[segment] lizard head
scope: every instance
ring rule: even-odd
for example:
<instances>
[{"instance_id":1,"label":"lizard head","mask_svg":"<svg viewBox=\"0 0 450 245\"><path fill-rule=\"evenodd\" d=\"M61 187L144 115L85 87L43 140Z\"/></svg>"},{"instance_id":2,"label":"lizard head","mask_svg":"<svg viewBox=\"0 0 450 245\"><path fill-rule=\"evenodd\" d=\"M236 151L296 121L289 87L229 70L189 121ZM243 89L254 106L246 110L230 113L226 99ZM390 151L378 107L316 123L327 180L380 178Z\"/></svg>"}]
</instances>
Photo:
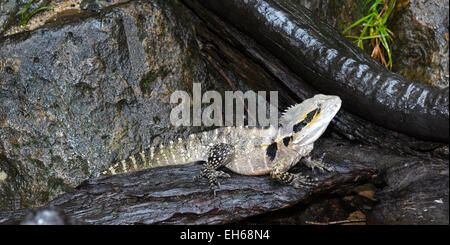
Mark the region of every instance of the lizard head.
<instances>
[{"instance_id":1,"label":"lizard head","mask_svg":"<svg viewBox=\"0 0 450 245\"><path fill-rule=\"evenodd\" d=\"M316 141L324 132L329 124L341 107L341 99L337 96L318 94L311 98L305 100L301 103L289 108L283 115L280 120L282 133L285 136L292 136L293 143L297 145L307 145Z\"/></svg>"}]
</instances>

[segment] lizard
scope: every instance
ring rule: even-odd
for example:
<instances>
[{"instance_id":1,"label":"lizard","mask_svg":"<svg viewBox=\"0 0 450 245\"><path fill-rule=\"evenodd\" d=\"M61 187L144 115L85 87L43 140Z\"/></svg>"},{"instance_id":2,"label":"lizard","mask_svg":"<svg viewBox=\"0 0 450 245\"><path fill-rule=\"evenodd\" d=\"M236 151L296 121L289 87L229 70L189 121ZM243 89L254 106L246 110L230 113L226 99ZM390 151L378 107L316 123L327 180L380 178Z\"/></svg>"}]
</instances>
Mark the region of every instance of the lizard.
<instances>
[{"instance_id":1,"label":"lizard","mask_svg":"<svg viewBox=\"0 0 450 245\"><path fill-rule=\"evenodd\" d=\"M174 141L147 149L118 162L104 171L103 175L119 174L151 168L172 165L180 165L200 161L204 163L199 175L193 179L207 178L212 186L216 185L220 187L219 178L227 178L231 176L218 168L225 167L236 173L246 175L264 175L269 174L274 179L297 188L316 185L315 180L308 176L300 173L291 173L287 171L303 158L306 165L312 168L316 167L322 170L333 171L332 166L328 166L320 160L312 160L309 155L313 149L314 143L324 132L329 124L341 107L341 100L338 96L318 94L311 98L305 100L301 103L290 107L283 113L279 121L280 127L269 126L265 128L253 127L223 127L190 135L184 140L180 138Z\"/></svg>"}]
</instances>

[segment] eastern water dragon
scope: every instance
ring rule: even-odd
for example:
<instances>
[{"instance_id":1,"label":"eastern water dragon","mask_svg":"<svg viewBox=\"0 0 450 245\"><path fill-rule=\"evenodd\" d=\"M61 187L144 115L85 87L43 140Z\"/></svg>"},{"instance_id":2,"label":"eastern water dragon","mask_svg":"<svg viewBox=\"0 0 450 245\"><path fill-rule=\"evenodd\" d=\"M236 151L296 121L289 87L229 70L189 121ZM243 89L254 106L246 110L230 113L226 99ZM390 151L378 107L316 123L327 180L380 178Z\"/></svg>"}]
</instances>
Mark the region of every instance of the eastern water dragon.
<instances>
[{"instance_id":1,"label":"eastern water dragon","mask_svg":"<svg viewBox=\"0 0 450 245\"><path fill-rule=\"evenodd\" d=\"M315 185L315 181L309 177L300 173L294 174L287 171L303 158L306 165L313 168L332 170L332 167L326 165L319 161L310 159L309 154L313 148L314 142L323 134L330 122L339 110L341 106L341 99L337 96L319 94L287 109L280 119L280 127L276 128L271 126L267 128L231 127L224 127L191 135L186 139L179 138L175 142L171 141L166 145L162 145L143 151L117 163L101 173L105 175L125 173L150 168L174 165L179 165L201 161L205 163L198 178L206 177L212 185L219 185L218 178L230 177L229 175L218 169L223 166L239 174L248 175L259 175L270 174L273 178L296 187Z\"/></svg>"}]
</instances>

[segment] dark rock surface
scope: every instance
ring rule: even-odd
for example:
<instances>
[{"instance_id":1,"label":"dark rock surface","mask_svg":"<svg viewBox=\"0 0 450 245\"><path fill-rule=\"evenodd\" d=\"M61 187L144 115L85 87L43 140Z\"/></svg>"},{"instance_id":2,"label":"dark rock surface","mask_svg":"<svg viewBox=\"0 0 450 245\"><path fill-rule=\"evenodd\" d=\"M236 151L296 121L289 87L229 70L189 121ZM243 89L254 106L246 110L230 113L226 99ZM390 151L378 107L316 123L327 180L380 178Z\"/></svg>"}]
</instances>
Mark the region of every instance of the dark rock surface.
<instances>
[{"instance_id":1,"label":"dark rock surface","mask_svg":"<svg viewBox=\"0 0 450 245\"><path fill-rule=\"evenodd\" d=\"M4 210L31 207L45 204L58 194L70 191L83 180L95 175L113 162L163 141L170 135L186 135L196 128L170 128L168 111L173 107L169 102L171 92L178 90L191 91L192 82L201 82L206 90L214 80L198 53L189 15L184 14L178 3L163 1L146 1L129 3L81 18L77 16L64 22L53 23L35 30L5 37L0 39L0 171L0 209Z\"/></svg>"},{"instance_id":2,"label":"dark rock surface","mask_svg":"<svg viewBox=\"0 0 450 245\"><path fill-rule=\"evenodd\" d=\"M449 2L436 0L432 1L416 0L412 0L409 4L399 8L393 17L392 22L392 31L396 34L396 38L393 44L393 50L397 55L392 58L396 65L393 69L393 71L409 78L426 82L441 87L449 87Z\"/></svg>"}]
</instances>

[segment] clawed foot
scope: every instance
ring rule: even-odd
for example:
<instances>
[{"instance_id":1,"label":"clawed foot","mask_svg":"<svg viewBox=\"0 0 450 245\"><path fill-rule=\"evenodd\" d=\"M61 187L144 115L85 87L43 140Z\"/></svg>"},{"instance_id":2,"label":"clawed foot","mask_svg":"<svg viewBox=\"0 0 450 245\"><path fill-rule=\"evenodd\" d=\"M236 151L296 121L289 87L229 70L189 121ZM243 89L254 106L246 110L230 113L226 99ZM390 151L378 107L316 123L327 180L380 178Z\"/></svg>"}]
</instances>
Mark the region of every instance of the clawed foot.
<instances>
[{"instance_id":1,"label":"clawed foot","mask_svg":"<svg viewBox=\"0 0 450 245\"><path fill-rule=\"evenodd\" d=\"M218 186L220 189L220 184L218 180L218 178L228 178L231 176L223 171L205 168L203 169L202 169L200 174L193 179L197 181L203 177L207 178L209 180L211 187Z\"/></svg>"},{"instance_id":2,"label":"clawed foot","mask_svg":"<svg viewBox=\"0 0 450 245\"><path fill-rule=\"evenodd\" d=\"M323 155L318 160L314 160L309 156L304 158L304 163L313 170L316 168L317 168L322 172L326 171L325 170L329 172L335 171L335 168L323 162L323 157L324 159L325 154L321 154Z\"/></svg>"},{"instance_id":3,"label":"clawed foot","mask_svg":"<svg viewBox=\"0 0 450 245\"><path fill-rule=\"evenodd\" d=\"M290 184L291 185L295 188L313 187L318 186L318 182L317 184L318 179L316 178L312 179L311 177L304 175L299 174L295 174Z\"/></svg>"}]
</instances>

